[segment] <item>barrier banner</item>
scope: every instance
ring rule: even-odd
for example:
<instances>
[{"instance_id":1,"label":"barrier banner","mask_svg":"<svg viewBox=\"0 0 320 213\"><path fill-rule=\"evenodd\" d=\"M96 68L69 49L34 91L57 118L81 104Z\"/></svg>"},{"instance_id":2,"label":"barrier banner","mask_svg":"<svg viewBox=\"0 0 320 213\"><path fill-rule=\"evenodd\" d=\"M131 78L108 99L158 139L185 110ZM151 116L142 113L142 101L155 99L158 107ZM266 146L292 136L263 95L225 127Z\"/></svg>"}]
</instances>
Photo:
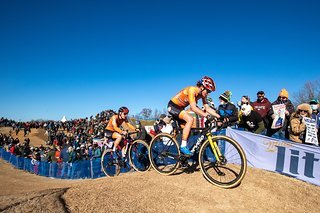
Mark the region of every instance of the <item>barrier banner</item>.
<instances>
[{"instance_id":1,"label":"barrier banner","mask_svg":"<svg viewBox=\"0 0 320 213\"><path fill-rule=\"evenodd\" d=\"M250 166L267 170L290 176L316 185L320 186L320 147L316 146L302 144L268 137L263 135L259 135L249 132L227 128L226 135L236 140L243 148L247 158L248 164Z\"/></svg>"},{"instance_id":2,"label":"barrier banner","mask_svg":"<svg viewBox=\"0 0 320 213\"><path fill-rule=\"evenodd\" d=\"M4 149L0 148L0 157L10 163L17 168L33 173L37 175L56 178L67 179L73 179L96 178L103 177L106 175L102 171L101 167L100 158L93 158L90 160L80 160L73 162L62 162L58 163L54 162L49 162L37 161L33 159L16 156L10 153L5 151ZM129 165L128 169L122 168L120 172L129 172L130 168Z\"/></svg>"}]
</instances>

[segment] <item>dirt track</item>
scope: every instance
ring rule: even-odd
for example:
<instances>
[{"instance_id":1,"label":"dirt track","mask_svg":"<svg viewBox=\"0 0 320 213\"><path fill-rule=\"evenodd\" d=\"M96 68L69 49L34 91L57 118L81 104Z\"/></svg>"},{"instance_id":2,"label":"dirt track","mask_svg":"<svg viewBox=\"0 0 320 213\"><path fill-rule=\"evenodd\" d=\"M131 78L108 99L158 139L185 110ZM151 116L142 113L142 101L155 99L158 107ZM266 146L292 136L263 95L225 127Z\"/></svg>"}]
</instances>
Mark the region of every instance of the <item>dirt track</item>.
<instances>
[{"instance_id":1,"label":"dirt track","mask_svg":"<svg viewBox=\"0 0 320 213\"><path fill-rule=\"evenodd\" d=\"M315 186L295 179L266 171L249 168L245 178L239 187L232 189L220 189L210 184L204 179L199 171L191 174L182 173L170 176L162 176L153 171L142 174L136 172L123 174L114 178L103 178L92 180L61 180L37 176L14 168L4 161L0 159L0 211L9 212L319 212L320 200L320 187Z\"/></svg>"}]
</instances>

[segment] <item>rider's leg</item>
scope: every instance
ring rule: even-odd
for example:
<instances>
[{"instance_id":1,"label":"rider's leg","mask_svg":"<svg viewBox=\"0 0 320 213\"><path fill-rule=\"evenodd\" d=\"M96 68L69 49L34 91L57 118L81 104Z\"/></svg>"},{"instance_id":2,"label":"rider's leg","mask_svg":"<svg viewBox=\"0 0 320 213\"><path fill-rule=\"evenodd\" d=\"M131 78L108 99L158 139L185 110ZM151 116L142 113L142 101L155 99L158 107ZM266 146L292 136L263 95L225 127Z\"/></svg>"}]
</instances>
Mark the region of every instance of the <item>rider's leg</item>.
<instances>
[{"instance_id":1,"label":"rider's leg","mask_svg":"<svg viewBox=\"0 0 320 213\"><path fill-rule=\"evenodd\" d=\"M126 153L128 144L127 145L122 147L122 158L125 158Z\"/></svg>"},{"instance_id":2,"label":"rider's leg","mask_svg":"<svg viewBox=\"0 0 320 213\"><path fill-rule=\"evenodd\" d=\"M179 114L179 118L185 121L186 121L186 123L183 129L182 139L183 141L187 141L188 138L190 133L191 128L193 124L194 119L193 118L190 114L185 111L183 111Z\"/></svg>"},{"instance_id":3,"label":"rider's leg","mask_svg":"<svg viewBox=\"0 0 320 213\"><path fill-rule=\"evenodd\" d=\"M191 154L190 150L187 149L187 142L190 132L193 122L193 118L190 114L185 111L183 111L179 114L179 118L184 120L186 123L183 129L182 135L181 150L185 154Z\"/></svg>"},{"instance_id":4,"label":"rider's leg","mask_svg":"<svg viewBox=\"0 0 320 213\"><path fill-rule=\"evenodd\" d=\"M122 135L118 134L120 133L115 132L112 134L112 138L115 139L113 149L113 151L116 151L116 148L120 143L122 139Z\"/></svg>"}]
</instances>

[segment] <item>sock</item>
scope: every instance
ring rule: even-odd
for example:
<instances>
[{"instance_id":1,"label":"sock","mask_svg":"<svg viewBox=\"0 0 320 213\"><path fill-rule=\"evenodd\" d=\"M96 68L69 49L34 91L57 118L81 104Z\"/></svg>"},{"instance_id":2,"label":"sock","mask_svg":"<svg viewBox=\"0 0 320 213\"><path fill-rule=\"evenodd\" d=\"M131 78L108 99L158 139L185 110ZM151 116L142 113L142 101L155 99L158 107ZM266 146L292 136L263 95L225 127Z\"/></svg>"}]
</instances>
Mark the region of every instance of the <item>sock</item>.
<instances>
[{"instance_id":1,"label":"sock","mask_svg":"<svg viewBox=\"0 0 320 213\"><path fill-rule=\"evenodd\" d=\"M187 146L187 141L186 140L182 140L181 145L181 147L183 147Z\"/></svg>"},{"instance_id":2,"label":"sock","mask_svg":"<svg viewBox=\"0 0 320 213\"><path fill-rule=\"evenodd\" d=\"M116 147L114 145L112 150L113 150L114 153L116 151Z\"/></svg>"}]
</instances>

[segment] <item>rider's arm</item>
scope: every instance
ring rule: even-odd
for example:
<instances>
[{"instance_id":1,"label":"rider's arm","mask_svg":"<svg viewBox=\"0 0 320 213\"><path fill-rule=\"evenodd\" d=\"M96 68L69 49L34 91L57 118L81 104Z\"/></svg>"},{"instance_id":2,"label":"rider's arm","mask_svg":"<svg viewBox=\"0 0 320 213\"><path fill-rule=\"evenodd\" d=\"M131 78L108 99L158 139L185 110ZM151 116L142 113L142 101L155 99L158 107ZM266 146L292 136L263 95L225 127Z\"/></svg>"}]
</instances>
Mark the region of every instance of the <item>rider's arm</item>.
<instances>
[{"instance_id":1,"label":"rider's arm","mask_svg":"<svg viewBox=\"0 0 320 213\"><path fill-rule=\"evenodd\" d=\"M190 87L188 90L188 96L190 107L191 110L197 114L204 117L208 115L208 114L199 108L197 107L196 102L196 94L197 94L195 89L194 87Z\"/></svg>"},{"instance_id":2,"label":"rider's arm","mask_svg":"<svg viewBox=\"0 0 320 213\"><path fill-rule=\"evenodd\" d=\"M137 128L130 123L131 122L126 121L127 126L133 131L137 130L135 129Z\"/></svg>"},{"instance_id":3,"label":"rider's arm","mask_svg":"<svg viewBox=\"0 0 320 213\"><path fill-rule=\"evenodd\" d=\"M206 117L208 114L200 109L200 108L197 107L196 102L192 102L191 104L190 102L190 109L197 114L201 116Z\"/></svg>"},{"instance_id":4,"label":"rider's arm","mask_svg":"<svg viewBox=\"0 0 320 213\"><path fill-rule=\"evenodd\" d=\"M220 118L220 115L207 104L204 104L204 105L206 112L207 112L215 117Z\"/></svg>"}]
</instances>

